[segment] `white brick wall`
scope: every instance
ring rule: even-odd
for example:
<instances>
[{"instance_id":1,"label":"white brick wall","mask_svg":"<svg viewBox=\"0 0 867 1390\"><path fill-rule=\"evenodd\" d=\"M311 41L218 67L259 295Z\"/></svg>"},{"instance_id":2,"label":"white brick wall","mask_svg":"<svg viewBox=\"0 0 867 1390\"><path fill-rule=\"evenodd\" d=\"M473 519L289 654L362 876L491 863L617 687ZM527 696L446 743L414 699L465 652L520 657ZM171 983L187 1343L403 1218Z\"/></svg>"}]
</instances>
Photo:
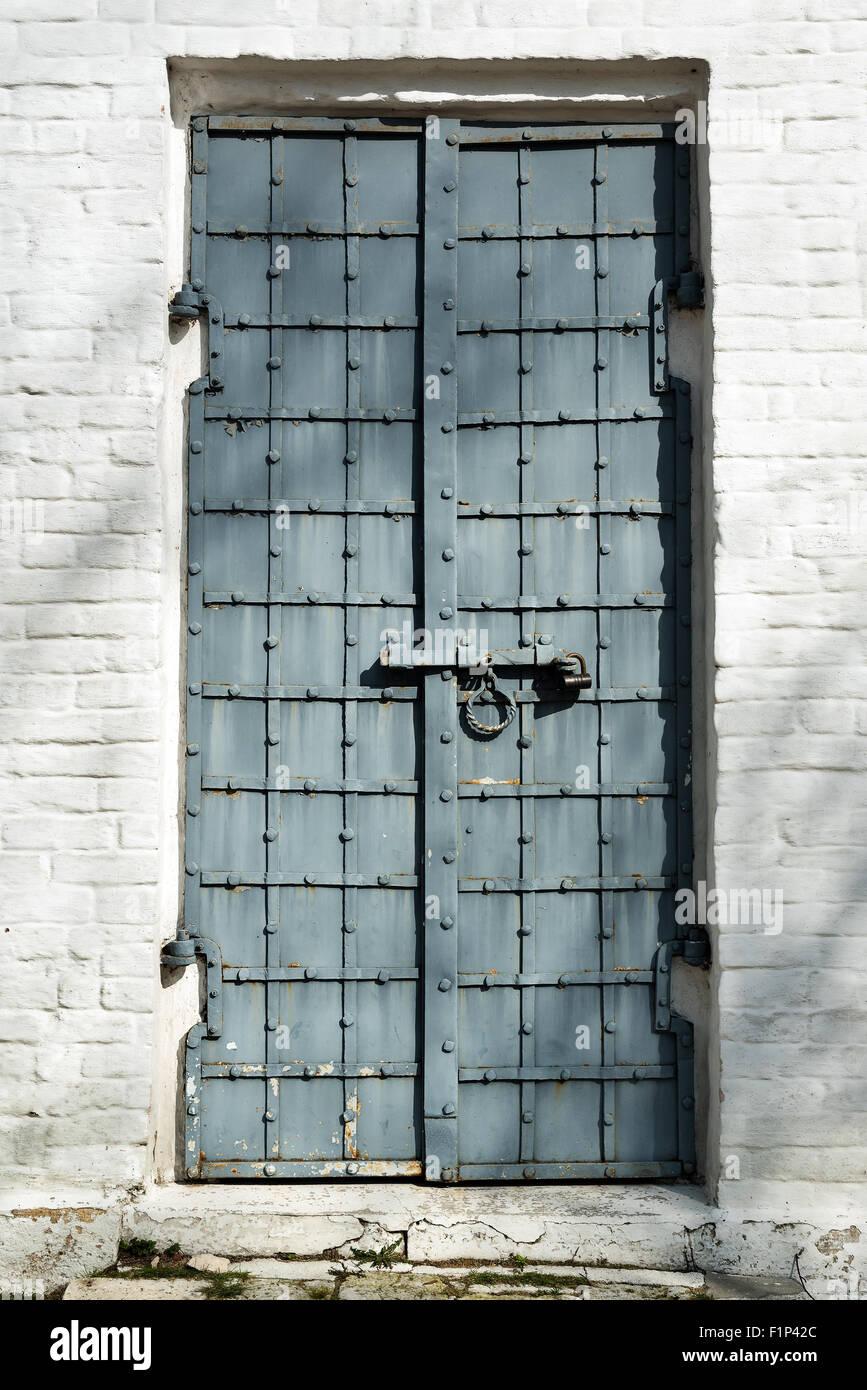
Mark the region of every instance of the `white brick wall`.
<instances>
[{"instance_id":1,"label":"white brick wall","mask_svg":"<svg viewBox=\"0 0 867 1390\"><path fill-rule=\"evenodd\" d=\"M479 73L449 78L505 90L491 60L526 59L522 92L535 92L532 60L622 60L633 91L655 91L657 69L640 61L681 58L684 75L708 65L710 118L750 109L780 114L779 146L737 149L711 138L704 229L714 356L706 481L708 700L709 881L783 887L787 914L780 937L720 928L712 1025L709 1178L718 1177L720 1154L741 1157L741 1191L784 1181L863 1182L867 1160L867 862L862 805L867 743L864 398L865 166L867 47L862 7L851 0L608 1L552 0L540 7L475 0L290 0L6 0L0 30L0 219L0 374L4 499L43 500L46 535L0 539L2 945L0 1146L6 1183L129 1184L152 1175L158 942L174 932L177 889L178 397L169 391L166 298L179 279L182 192L171 180L172 116L166 58L262 56L263 60L478 59ZM598 81L599 102L621 89L610 75ZM428 69L417 68L404 90L424 88Z\"/></svg>"}]
</instances>

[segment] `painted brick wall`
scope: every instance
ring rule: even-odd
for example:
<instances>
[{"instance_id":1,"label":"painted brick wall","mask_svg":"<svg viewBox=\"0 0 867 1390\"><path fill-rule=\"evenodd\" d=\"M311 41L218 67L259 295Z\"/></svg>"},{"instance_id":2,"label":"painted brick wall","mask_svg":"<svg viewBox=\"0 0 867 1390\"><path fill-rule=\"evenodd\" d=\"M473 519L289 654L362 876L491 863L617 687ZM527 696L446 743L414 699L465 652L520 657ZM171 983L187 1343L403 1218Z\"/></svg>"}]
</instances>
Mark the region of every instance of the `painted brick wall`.
<instances>
[{"instance_id":1,"label":"painted brick wall","mask_svg":"<svg viewBox=\"0 0 867 1390\"><path fill-rule=\"evenodd\" d=\"M863 1181L867 1156L867 875L862 792L867 751L864 408L865 140L867 133L867 39L862 7L851 0L751 0L625 3L400 0L6 0L0 25L0 219L0 401L3 456L0 649L2 964L0 968L0 1144L7 1183L131 1183L150 1175L159 941L174 933L177 888L178 454L165 440L179 403L166 393L170 352L165 307L171 284L167 147L171 124L167 57L321 60L398 58L607 60L694 58L710 66L709 109L721 121L750 104L781 119L773 141L733 148L729 131L710 141L710 255L714 348L712 495L708 496L716 622L709 782L715 808L708 877L719 885L782 887L786 902L782 934L720 927L717 954L720 1113L709 1166L736 1155L743 1184Z\"/></svg>"}]
</instances>

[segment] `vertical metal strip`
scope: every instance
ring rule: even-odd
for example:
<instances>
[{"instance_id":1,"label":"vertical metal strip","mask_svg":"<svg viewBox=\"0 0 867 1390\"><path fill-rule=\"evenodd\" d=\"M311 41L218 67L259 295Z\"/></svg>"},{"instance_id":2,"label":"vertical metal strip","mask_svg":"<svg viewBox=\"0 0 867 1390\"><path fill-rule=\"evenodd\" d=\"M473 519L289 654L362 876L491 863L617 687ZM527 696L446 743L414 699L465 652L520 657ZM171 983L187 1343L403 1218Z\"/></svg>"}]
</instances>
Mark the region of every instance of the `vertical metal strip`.
<instances>
[{"instance_id":1,"label":"vertical metal strip","mask_svg":"<svg viewBox=\"0 0 867 1390\"><path fill-rule=\"evenodd\" d=\"M203 644L204 458L204 380L198 379L189 386L188 506L187 564L188 568L187 609L187 661L185 803L185 874L184 927L191 936L201 934L201 799L203 716L202 704Z\"/></svg>"},{"instance_id":2,"label":"vertical metal strip","mask_svg":"<svg viewBox=\"0 0 867 1390\"><path fill-rule=\"evenodd\" d=\"M266 769L265 817L266 853L265 922L265 956L268 967L280 965L280 888L267 881L279 867L282 826L280 785L287 782L280 749L281 701L268 698L265 703L266 731ZM268 594L283 592L283 548L292 536L286 525L291 522L290 514L276 511L269 514ZM268 496L270 501L287 496L282 455L282 421L271 418L268 425ZM275 1063L280 1061L278 1028L285 985L271 981L265 985L266 1061ZM270 145L270 204L272 224L283 222L283 186L284 138L275 128ZM282 610L266 604L266 634L272 633L272 622L277 624L280 640L276 646L267 648L267 686L279 686L290 676L283 658ZM269 396L272 408L283 404L282 331L272 327L268 331L271 362ZM273 317L283 313L283 274L269 278L269 307ZM279 1157L280 1124L268 1124L265 1160ZM280 1115L280 1079L273 1080L271 1094L266 1081L265 1111ZM278 264L273 236L269 244L269 264Z\"/></svg>"},{"instance_id":3,"label":"vertical metal strip","mask_svg":"<svg viewBox=\"0 0 867 1390\"><path fill-rule=\"evenodd\" d=\"M691 506L690 472L691 466L691 408L690 387L687 381L672 379L675 395L675 444L676 516L675 525L677 560L676 591L677 630L676 643L676 722L677 750L676 881L678 888L691 888L693 877L691 672ZM692 1026L683 1019L672 1026L677 1035L679 1156L687 1173L693 1172L695 1167Z\"/></svg>"},{"instance_id":4,"label":"vertical metal strip","mask_svg":"<svg viewBox=\"0 0 867 1390\"><path fill-rule=\"evenodd\" d=\"M360 314L360 237L352 231L358 226L358 141L354 135L345 135L343 145L346 291L346 310L350 320ZM358 965L358 889L349 882L358 871L358 793L343 793L345 834L351 830L352 837L344 841L344 867L342 956L344 967ZM361 329L351 328L346 331L346 404L349 411L361 406ZM348 783L358 778L358 701L347 698L344 703L344 744L343 775ZM342 986L343 1020L343 1061L357 1061L357 982L345 979ZM347 512L345 523L345 593L358 593L359 575L360 515ZM360 495L360 422L349 418L346 423L346 460L357 460L346 464L346 500L357 500ZM344 1158L357 1159L358 1079L344 1079ZM345 685L353 688L360 684L360 655L354 625L358 610L344 605Z\"/></svg>"},{"instance_id":5,"label":"vertical metal strip","mask_svg":"<svg viewBox=\"0 0 867 1390\"><path fill-rule=\"evenodd\" d=\"M536 900L534 892L519 893L520 972L533 975L536 967ZM534 880L536 876L535 821L536 802L534 796L519 797L521 878ZM519 705L520 731L520 772L522 785L535 786L535 704L530 701ZM521 423L518 487L520 502L535 501L535 441L533 424ZM519 1154L522 1162L532 1162L535 1148L535 1082L520 1082L520 1123ZM522 595L536 594L535 519L531 516L520 517L521 576L519 589ZM520 989L521 1066L535 1066L535 987ZM520 334L520 411L533 410L534 331L524 329ZM518 150L519 226L524 227L532 221L532 159L530 146L522 144ZM518 239L520 268L529 265L529 273L520 276L520 315L523 320L534 317L534 266L532 258L533 239ZM536 610L521 611L522 642L536 639ZM533 676L520 678L520 690L532 690Z\"/></svg>"},{"instance_id":6,"label":"vertical metal strip","mask_svg":"<svg viewBox=\"0 0 867 1390\"><path fill-rule=\"evenodd\" d=\"M206 269L206 184L208 149L208 122L206 117L196 117L192 123L191 146L191 232L190 283L198 293L204 290Z\"/></svg>"},{"instance_id":7,"label":"vertical metal strip","mask_svg":"<svg viewBox=\"0 0 867 1390\"><path fill-rule=\"evenodd\" d=\"M458 919L457 683L453 669L424 672L425 764L424 807L425 882L424 1095L426 1173L431 1178L451 1179L457 1177L458 1053L457 923ZM458 121L441 119L437 126L428 121L425 142L424 281L423 378L438 382L438 399L424 392L424 617L431 640L441 625L458 622L456 569L457 529L456 495L457 477L457 335Z\"/></svg>"},{"instance_id":8,"label":"vertical metal strip","mask_svg":"<svg viewBox=\"0 0 867 1390\"><path fill-rule=\"evenodd\" d=\"M596 314L601 318L610 315L610 268L608 227L608 145L599 142L594 149L594 221L596 228ZM610 416L610 370L609 329L596 328L595 339L598 479L600 496L603 489L602 480L611 477L601 462L610 462L612 435ZM602 1066L614 1066L616 1058L616 986L601 986L602 1021ZM613 870L612 825L613 800L600 792L598 799L599 871L602 878L611 877ZM606 972L615 969L616 955L614 941L614 894L603 890L600 900L601 929L600 938L601 955L600 968ZM616 1155L615 1104L616 1082L607 1080L602 1082L602 1158L612 1161ZM599 784L609 784L614 781L609 702L599 699ZM612 592L610 578L611 514L597 516L598 586L600 592ZM610 650L599 642L600 688L610 689ZM597 619L600 628L611 621L607 610L599 609Z\"/></svg>"}]
</instances>

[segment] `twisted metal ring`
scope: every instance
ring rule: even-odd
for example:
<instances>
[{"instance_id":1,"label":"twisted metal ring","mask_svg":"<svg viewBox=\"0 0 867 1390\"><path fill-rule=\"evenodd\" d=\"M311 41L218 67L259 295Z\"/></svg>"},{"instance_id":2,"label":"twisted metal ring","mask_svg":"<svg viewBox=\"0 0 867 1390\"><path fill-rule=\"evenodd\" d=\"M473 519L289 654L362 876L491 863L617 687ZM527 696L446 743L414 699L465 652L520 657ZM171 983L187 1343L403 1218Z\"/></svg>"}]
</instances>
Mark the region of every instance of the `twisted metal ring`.
<instances>
[{"instance_id":1,"label":"twisted metal ring","mask_svg":"<svg viewBox=\"0 0 867 1390\"><path fill-rule=\"evenodd\" d=\"M499 733L511 723L517 712L517 705L511 693L499 687L492 676L478 687L470 696L464 706L464 711L467 722L478 732L485 734ZM493 696L500 696L506 703L506 712L503 719L499 723L492 725L485 724L478 719L472 710L472 706L486 688Z\"/></svg>"}]
</instances>

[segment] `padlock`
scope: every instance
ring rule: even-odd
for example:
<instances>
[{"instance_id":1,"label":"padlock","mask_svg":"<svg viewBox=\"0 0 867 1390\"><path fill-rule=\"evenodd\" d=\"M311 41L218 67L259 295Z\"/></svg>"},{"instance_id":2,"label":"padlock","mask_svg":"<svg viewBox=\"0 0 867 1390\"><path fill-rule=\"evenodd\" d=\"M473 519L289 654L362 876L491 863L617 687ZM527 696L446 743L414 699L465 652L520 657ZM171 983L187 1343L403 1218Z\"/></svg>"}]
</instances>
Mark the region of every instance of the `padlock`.
<instances>
[{"instance_id":1,"label":"padlock","mask_svg":"<svg viewBox=\"0 0 867 1390\"><path fill-rule=\"evenodd\" d=\"M581 653L566 653L567 660L580 662L580 671L564 667L560 668L560 676L563 686L567 690L581 690L590 689L593 680L587 671L585 660Z\"/></svg>"}]
</instances>

